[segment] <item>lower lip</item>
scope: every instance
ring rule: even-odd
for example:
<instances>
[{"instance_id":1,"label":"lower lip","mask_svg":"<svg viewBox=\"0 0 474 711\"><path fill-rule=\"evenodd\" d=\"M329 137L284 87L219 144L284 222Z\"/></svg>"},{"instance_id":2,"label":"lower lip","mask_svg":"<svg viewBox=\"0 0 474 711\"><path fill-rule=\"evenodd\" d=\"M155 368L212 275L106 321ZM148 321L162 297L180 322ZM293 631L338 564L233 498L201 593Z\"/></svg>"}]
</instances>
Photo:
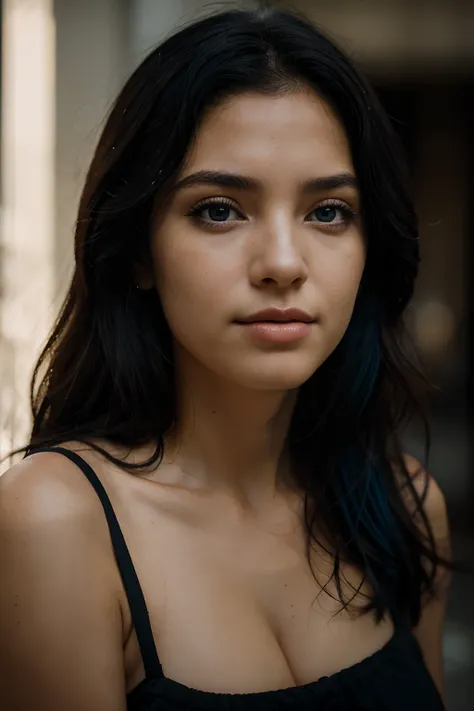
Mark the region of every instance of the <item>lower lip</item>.
<instances>
[{"instance_id":1,"label":"lower lip","mask_svg":"<svg viewBox=\"0 0 474 711\"><path fill-rule=\"evenodd\" d=\"M248 331L251 335L260 340L275 343L290 343L298 341L306 337L310 333L311 324L304 322L261 322L241 323Z\"/></svg>"}]
</instances>

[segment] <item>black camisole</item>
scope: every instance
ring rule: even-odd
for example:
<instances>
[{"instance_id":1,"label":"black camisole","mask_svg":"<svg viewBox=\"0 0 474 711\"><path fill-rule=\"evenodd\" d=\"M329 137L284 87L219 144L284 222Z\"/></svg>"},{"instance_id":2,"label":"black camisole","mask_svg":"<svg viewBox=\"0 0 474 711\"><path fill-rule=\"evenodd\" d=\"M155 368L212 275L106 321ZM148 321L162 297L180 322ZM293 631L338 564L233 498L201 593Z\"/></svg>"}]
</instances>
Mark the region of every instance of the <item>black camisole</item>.
<instances>
[{"instance_id":1,"label":"black camisole","mask_svg":"<svg viewBox=\"0 0 474 711\"><path fill-rule=\"evenodd\" d=\"M442 700L425 666L420 649L410 629L394 615L395 629L393 636L381 649L357 664L304 685L284 689L251 693L217 693L193 689L166 677L158 657L144 596L122 532L109 498L101 482L89 464L75 453L60 447L38 450L61 453L80 468L95 490L103 506L117 563L127 597L145 669L145 679L127 695L127 711L393 711L444 711Z\"/></svg>"}]
</instances>

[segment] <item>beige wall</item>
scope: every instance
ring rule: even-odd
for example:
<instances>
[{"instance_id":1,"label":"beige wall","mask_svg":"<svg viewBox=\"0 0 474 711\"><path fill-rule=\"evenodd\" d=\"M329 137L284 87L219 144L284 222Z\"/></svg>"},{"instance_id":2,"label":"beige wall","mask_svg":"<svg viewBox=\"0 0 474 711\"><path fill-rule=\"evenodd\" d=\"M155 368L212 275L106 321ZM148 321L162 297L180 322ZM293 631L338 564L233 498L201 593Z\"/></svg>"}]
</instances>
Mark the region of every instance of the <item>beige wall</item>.
<instances>
[{"instance_id":1,"label":"beige wall","mask_svg":"<svg viewBox=\"0 0 474 711\"><path fill-rule=\"evenodd\" d=\"M2 179L1 230L2 256L0 267L0 456L11 447L22 443L22 437L28 426L27 398L28 382L26 375L30 371L33 353L37 350L49 320L54 281L54 167L55 121L54 100L55 88L54 20L51 0L5 0L3 4L2 33Z\"/></svg>"}]
</instances>

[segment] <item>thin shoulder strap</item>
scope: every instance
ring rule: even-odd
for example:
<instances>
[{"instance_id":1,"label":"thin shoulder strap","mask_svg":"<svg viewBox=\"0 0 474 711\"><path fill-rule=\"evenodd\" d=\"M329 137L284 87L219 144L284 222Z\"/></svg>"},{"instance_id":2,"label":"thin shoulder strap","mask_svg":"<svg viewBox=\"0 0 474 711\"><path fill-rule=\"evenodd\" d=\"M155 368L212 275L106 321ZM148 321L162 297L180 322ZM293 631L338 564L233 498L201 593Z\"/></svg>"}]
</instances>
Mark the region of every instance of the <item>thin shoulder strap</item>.
<instances>
[{"instance_id":1,"label":"thin shoulder strap","mask_svg":"<svg viewBox=\"0 0 474 711\"><path fill-rule=\"evenodd\" d=\"M61 447L41 448L31 453L42 452L55 452L65 456L80 468L95 490L101 502L107 521L117 564L120 572L130 609L131 615L143 661L146 677L156 677L164 674L158 657L145 599L125 540L110 500L100 480L90 465L76 453Z\"/></svg>"}]
</instances>

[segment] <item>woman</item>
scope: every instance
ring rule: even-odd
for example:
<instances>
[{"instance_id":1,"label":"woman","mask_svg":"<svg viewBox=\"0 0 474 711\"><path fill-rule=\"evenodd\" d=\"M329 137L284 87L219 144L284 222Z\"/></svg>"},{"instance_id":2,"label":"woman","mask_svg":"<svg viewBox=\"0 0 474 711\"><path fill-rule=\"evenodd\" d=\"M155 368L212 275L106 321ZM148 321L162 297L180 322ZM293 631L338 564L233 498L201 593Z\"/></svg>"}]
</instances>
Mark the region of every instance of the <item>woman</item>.
<instances>
[{"instance_id":1,"label":"woman","mask_svg":"<svg viewBox=\"0 0 474 711\"><path fill-rule=\"evenodd\" d=\"M232 11L208 17L176 33L148 57L129 80L111 112L87 178L77 221L75 271L67 300L34 374L34 424L26 458L2 477L0 491L2 577L0 674L4 711L103 711L173 709L443 709L441 639L449 566L449 535L442 492L419 464L402 453L398 433L406 416L417 409L416 385L422 381L402 346L403 314L412 293L419 260L416 224L395 137L374 93L338 49L306 20L289 13Z\"/></svg>"}]
</instances>

